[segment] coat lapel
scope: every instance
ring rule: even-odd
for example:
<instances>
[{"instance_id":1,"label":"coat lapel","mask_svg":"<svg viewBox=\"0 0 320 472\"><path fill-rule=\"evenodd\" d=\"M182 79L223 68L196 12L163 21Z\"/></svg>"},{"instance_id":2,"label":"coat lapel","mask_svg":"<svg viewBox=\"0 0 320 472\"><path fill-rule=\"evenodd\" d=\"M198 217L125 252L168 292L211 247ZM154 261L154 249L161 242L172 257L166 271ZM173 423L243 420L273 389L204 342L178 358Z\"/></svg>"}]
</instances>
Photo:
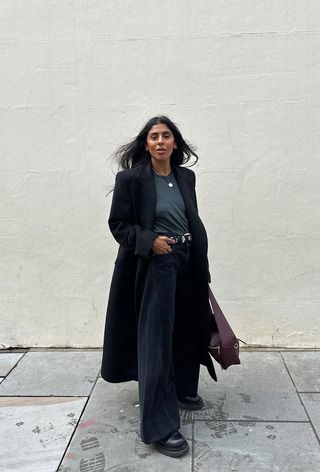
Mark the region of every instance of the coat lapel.
<instances>
[{"instance_id":1,"label":"coat lapel","mask_svg":"<svg viewBox=\"0 0 320 472\"><path fill-rule=\"evenodd\" d=\"M188 183L184 177L183 179L181 168L177 167L179 166L174 166L173 169L176 179L178 183L181 194L184 201L187 215L189 222L193 221L194 219L197 215L194 205L192 201L192 190L188 184Z\"/></svg>"},{"instance_id":2,"label":"coat lapel","mask_svg":"<svg viewBox=\"0 0 320 472\"><path fill-rule=\"evenodd\" d=\"M141 211L140 216L142 225L147 228L152 229L155 215L156 197L156 191L153 173L152 172L151 161L149 161L139 167L138 179L136 184L138 187L136 190L136 195L138 195L138 201L137 203L140 207Z\"/></svg>"}]
</instances>

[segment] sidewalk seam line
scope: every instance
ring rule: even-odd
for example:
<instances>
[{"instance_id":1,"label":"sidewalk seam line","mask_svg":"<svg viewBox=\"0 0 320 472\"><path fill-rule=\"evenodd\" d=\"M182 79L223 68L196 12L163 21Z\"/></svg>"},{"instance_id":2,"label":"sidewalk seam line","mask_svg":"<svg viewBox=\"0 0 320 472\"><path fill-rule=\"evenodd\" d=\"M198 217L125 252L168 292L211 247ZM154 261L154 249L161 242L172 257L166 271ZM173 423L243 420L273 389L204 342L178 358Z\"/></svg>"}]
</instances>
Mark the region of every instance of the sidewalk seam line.
<instances>
[{"instance_id":1,"label":"sidewalk seam line","mask_svg":"<svg viewBox=\"0 0 320 472\"><path fill-rule=\"evenodd\" d=\"M62 395L64 394L56 395L36 395L38 394L32 395L22 395L4 394L0 394L0 398L47 398L83 398L91 396L89 395L91 394L75 395Z\"/></svg>"},{"instance_id":2,"label":"sidewalk seam line","mask_svg":"<svg viewBox=\"0 0 320 472\"><path fill-rule=\"evenodd\" d=\"M194 471L195 456L194 458L195 451L195 438L194 434L195 424L195 420L193 419L191 426L192 439L191 446L191 472L195 472Z\"/></svg>"},{"instance_id":3,"label":"sidewalk seam line","mask_svg":"<svg viewBox=\"0 0 320 472\"><path fill-rule=\"evenodd\" d=\"M300 424L309 423L309 420L268 420L254 419L250 420L236 419L225 419L227 420L211 418L201 419L197 419L196 417L195 421L197 422L201 422L214 421L218 423L219 422L224 422L222 423L228 422L233 423L231 422L252 423L289 423Z\"/></svg>"},{"instance_id":4,"label":"sidewalk seam line","mask_svg":"<svg viewBox=\"0 0 320 472\"><path fill-rule=\"evenodd\" d=\"M3 381L1 382L3 385L6 379L11 373L18 365L23 358L24 358L27 353L26 351L25 353L21 353L23 354L20 358L7 373L5 376L1 376L2 379L3 377ZM1 350L0 352L1 354Z\"/></svg>"},{"instance_id":5,"label":"sidewalk seam line","mask_svg":"<svg viewBox=\"0 0 320 472\"><path fill-rule=\"evenodd\" d=\"M299 391L300 394L320 394L320 391Z\"/></svg>"},{"instance_id":6,"label":"sidewalk seam line","mask_svg":"<svg viewBox=\"0 0 320 472\"><path fill-rule=\"evenodd\" d=\"M320 444L320 439L318 434L316 430L305 406L303 402L299 392L291 374L284 358L280 352L280 354L283 360L285 367L292 382L296 390L296 392L300 401L301 404L309 420L310 425L319 444Z\"/></svg>"},{"instance_id":7,"label":"sidewalk seam line","mask_svg":"<svg viewBox=\"0 0 320 472\"><path fill-rule=\"evenodd\" d=\"M99 375L98 374L91 390L91 392L89 396L87 397L87 401L86 401L79 417L77 424L76 424L72 433L67 444L63 454L56 470L59 472L60 467L61 467L67 451L70 445L77 430L78 426L80 423L86 408L91 397L91 395L96 384L97 384L99 377Z\"/></svg>"}]
</instances>

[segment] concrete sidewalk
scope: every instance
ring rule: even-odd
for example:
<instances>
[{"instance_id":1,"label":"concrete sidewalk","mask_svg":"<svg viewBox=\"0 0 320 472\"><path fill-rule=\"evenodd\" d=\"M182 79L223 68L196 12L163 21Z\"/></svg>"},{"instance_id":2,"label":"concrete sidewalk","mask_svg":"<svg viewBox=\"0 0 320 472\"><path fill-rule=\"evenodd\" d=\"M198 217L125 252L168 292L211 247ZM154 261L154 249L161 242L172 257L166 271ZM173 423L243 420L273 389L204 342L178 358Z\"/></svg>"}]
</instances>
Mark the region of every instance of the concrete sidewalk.
<instances>
[{"instance_id":1,"label":"concrete sidewalk","mask_svg":"<svg viewBox=\"0 0 320 472\"><path fill-rule=\"evenodd\" d=\"M196 412L181 411L182 432L190 442L190 453L179 459L165 457L139 440L139 412L137 383L109 384L99 377L101 350L21 350L17 352L0 351L0 472L169 472L228 472L320 472L320 351L241 351L242 364L223 371L217 368L218 383L213 382L203 367L199 391L205 401L204 409Z\"/></svg>"}]
</instances>

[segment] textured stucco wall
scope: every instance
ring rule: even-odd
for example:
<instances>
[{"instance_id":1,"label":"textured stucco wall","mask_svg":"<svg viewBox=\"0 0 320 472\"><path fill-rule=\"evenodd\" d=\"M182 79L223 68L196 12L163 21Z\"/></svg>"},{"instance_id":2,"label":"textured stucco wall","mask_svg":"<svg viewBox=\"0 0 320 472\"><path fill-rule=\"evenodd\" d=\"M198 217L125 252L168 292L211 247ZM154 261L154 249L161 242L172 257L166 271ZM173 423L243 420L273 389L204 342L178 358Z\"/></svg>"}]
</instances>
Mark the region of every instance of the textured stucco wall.
<instances>
[{"instance_id":1,"label":"textured stucco wall","mask_svg":"<svg viewBox=\"0 0 320 472\"><path fill-rule=\"evenodd\" d=\"M116 147L135 135L146 119L158 113L165 113L178 123L187 139L197 145L201 160L195 168L200 211L209 234L211 271L214 291L238 336L249 343L273 346L319 347L320 273L319 216L320 198L319 137L320 1L296 0L129 1L61 0L2 0L0 11L0 115L1 119L0 200L0 342L1 346L101 346L106 302L116 248L106 223L110 202L105 196L113 182L113 174L107 157Z\"/></svg>"}]
</instances>

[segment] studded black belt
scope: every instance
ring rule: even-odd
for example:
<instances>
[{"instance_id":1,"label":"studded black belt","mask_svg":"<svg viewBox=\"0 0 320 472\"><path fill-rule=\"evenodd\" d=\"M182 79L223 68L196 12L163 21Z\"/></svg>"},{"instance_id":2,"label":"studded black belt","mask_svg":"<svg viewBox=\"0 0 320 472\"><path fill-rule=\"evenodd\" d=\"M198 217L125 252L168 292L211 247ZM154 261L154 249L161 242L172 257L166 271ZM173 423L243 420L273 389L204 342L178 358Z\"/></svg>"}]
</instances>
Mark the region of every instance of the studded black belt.
<instances>
[{"instance_id":1,"label":"studded black belt","mask_svg":"<svg viewBox=\"0 0 320 472\"><path fill-rule=\"evenodd\" d=\"M183 244L190 243L192 240L192 235L189 233L185 233L185 234L177 236L171 236L175 239L176 243L177 244Z\"/></svg>"}]
</instances>

